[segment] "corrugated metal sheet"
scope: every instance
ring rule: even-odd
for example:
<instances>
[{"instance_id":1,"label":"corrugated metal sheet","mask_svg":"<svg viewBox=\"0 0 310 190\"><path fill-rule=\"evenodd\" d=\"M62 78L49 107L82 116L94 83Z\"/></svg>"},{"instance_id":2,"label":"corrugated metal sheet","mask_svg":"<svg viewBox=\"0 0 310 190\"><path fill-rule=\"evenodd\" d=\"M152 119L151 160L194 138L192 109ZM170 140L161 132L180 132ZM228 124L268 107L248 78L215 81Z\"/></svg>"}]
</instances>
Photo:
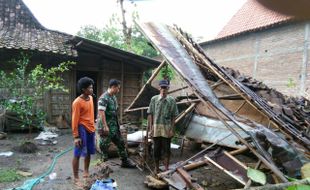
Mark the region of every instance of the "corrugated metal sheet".
<instances>
[{"instance_id":1,"label":"corrugated metal sheet","mask_svg":"<svg viewBox=\"0 0 310 190\"><path fill-rule=\"evenodd\" d=\"M242 145L238 145L234 142L238 141L238 138L231 133L227 128L221 121L214 119L209 118L204 116L194 115L191 120L187 129L185 133L185 136L193 139L198 139L204 142L213 143L214 143L222 139L224 139L221 141L217 143L220 145L235 148L242 148L246 146ZM248 135L244 133L244 132L231 122L227 122L244 138L248 137ZM239 122L239 125L243 127L243 129L247 130L247 131L251 129L251 127ZM230 136L227 135L231 134ZM224 137L228 136L227 138Z\"/></svg>"}]
</instances>

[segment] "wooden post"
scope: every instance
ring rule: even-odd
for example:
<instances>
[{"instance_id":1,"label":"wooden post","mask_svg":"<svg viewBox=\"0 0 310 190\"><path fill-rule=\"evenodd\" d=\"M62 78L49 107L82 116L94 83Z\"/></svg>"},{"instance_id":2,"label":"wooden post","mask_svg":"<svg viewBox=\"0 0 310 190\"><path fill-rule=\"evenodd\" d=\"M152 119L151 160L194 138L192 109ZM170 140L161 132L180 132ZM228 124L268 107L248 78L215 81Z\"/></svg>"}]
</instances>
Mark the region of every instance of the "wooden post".
<instances>
[{"instance_id":1,"label":"wooden post","mask_svg":"<svg viewBox=\"0 0 310 190\"><path fill-rule=\"evenodd\" d=\"M301 77L300 81L300 96L305 96L305 91L307 76L307 70L309 58L308 54L309 50L308 48L309 46L309 42L310 24L308 23L306 23L305 26L304 42L303 53L303 57L302 61L300 77Z\"/></svg>"},{"instance_id":2,"label":"wooden post","mask_svg":"<svg viewBox=\"0 0 310 190\"><path fill-rule=\"evenodd\" d=\"M123 86L124 82L124 64L122 60L121 65L121 87L120 92L121 90L120 99L120 122L123 123L123 118L124 108L123 104L124 106L124 84Z\"/></svg>"}]
</instances>

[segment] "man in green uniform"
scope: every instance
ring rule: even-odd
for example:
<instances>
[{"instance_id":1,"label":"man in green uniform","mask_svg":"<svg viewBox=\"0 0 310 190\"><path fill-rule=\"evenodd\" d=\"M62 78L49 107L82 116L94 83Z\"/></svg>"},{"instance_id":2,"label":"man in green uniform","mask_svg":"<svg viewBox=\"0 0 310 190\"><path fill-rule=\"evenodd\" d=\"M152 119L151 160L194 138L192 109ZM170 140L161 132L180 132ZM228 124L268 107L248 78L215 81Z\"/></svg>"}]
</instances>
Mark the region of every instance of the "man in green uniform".
<instances>
[{"instance_id":1,"label":"man in green uniform","mask_svg":"<svg viewBox=\"0 0 310 190\"><path fill-rule=\"evenodd\" d=\"M119 92L120 88L120 81L112 78L109 82L109 87L107 91L99 98L98 103L98 132L101 137L99 141L99 145L102 152L102 158L105 162L108 158L108 149L111 141L117 146L118 152L121 158L122 162L121 167L132 168L136 166L128 159L128 155L125 146L125 144L120 132L120 127L118 122L117 111L118 107L117 100L115 95Z\"/></svg>"},{"instance_id":2,"label":"man in green uniform","mask_svg":"<svg viewBox=\"0 0 310 190\"><path fill-rule=\"evenodd\" d=\"M175 129L175 119L178 114L178 111L175 99L171 96L168 96L167 94L169 87L169 80L162 80L159 82L160 90L160 94L152 97L148 110L148 121L150 132L150 134L153 138L154 147L155 169L155 173L159 173L159 162L162 156L164 156L164 161L165 169L167 170L169 169L170 151L170 147L171 139L174 135Z\"/></svg>"}]
</instances>

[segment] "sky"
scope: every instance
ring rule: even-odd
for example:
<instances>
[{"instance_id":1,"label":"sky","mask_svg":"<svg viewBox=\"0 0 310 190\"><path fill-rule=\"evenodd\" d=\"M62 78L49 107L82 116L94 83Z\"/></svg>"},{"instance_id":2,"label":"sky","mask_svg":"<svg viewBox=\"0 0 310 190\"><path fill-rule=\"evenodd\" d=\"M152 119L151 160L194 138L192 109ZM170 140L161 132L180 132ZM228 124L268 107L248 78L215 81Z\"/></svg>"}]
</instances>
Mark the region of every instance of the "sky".
<instances>
[{"instance_id":1,"label":"sky","mask_svg":"<svg viewBox=\"0 0 310 190\"><path fill-rule=\"evenodd\" d=\"M193 35L194 38L203 41L213 39L221 30L225 25L238 10L244 4L246 0L134 0L135 3L125 0L126 15L129 19L131 10L135 10L138 12L141 22L148 22L146 21L158 22L168 24L176 24L184 30ZM41 24L47 28L75 35L79 31L82 26L89 25L94 25L101 28L108 24L109 19L113 13L120 14L120 8L116 0L23 0Z\"/></svg>"}]
</instances>

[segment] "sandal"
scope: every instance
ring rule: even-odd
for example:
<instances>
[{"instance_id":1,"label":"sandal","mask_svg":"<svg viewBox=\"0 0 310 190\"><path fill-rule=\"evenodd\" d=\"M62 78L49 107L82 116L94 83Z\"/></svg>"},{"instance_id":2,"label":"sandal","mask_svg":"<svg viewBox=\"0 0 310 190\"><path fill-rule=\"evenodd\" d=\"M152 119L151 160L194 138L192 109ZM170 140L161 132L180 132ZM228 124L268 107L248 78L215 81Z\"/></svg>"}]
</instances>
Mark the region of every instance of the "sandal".
<instances>
[{"instance_id":1,"label":"sandal","mask_svg":"<svg viewBox=\"0 0 310 190\"><path fill-rule=\"evenodd\" d=\"M83 190L84 189L84 185L80 180L79 178L75 178L74 180L73 178L73 182L75 189L79 190Z\"/></svg>"}]
</instances>

